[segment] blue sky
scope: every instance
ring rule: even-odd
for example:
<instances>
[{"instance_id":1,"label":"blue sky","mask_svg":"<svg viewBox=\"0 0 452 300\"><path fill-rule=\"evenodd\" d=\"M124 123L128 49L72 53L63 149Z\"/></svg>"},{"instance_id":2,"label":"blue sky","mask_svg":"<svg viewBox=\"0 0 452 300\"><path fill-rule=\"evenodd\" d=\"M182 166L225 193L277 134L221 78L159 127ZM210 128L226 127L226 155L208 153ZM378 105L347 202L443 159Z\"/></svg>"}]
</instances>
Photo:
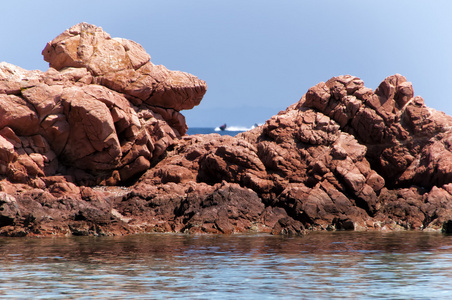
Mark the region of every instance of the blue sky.
<instances>
[{"instance_id":1,"label":"blue sky","mask_svg":"<svg viewBox=\"0 0 452 300\"><path fill-rule=\"evenodd\" d=\"M375 89L384 78L398 72L413 83L415 94L423 97L427 105L452 115L451 89L452 85L452 1L390 0L340 0L239 0L218 1L214 0L108 1L31 1L15 0L1 2L0 60L29 69L47 70L48 64L42 60L41 52L47 42L71 26L83 21L100 26L113 37L123 37L140 43L150 55L153 64L162 64L171 69L192 73L207 82L208 90L201 104L192 110L183 112L190 127L208 127L223 124L247 126L264 121L298 100L313 85L337 75L350 74L362 78L366 86Z\"/></svg>"}]
</instances>

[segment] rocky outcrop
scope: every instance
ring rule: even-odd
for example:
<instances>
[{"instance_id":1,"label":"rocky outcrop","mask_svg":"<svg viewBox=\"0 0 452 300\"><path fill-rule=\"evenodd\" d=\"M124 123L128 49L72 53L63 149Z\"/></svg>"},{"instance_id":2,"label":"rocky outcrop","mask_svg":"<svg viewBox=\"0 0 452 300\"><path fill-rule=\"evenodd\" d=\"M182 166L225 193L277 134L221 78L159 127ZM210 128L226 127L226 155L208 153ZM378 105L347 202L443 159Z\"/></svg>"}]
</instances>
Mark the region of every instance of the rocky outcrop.
<instances>
[{"instance_id":1,"label":"rocky outcrop","mask_svg":"<svg viewBox=\"0 0 452 300\"><path fill-rule=\"evenodd\" d=\"M231 233L252 231L279 234L302 234L309 230L395 230L404 229L452 231L452 118L425 106L423 99L414 95L412 84L399 74L386 78L375 91L366 87L358 77L339 76L313 86L299 101L270 119L263 125L234 137L215 134L185 136L187 126L180 111L198 105L206 90L206 84L192 75L153 65L149 56L139 44L124 39L112 38L99 27L82 23L67 30L47 44L42 53L51 66L47 72L28 71L6 63L0 65L0 234L13 236L34 235L113 235L143 232Z\"/></svg>"},{"instance_id":2,"label":"rocky outcrop","mask_svg":"<svg viewBox=\"0 0 452 300\"><path fill-rule=\"evenodd\" d=\"M136 42L120 38L113 38L99 27L84 23L80 23L70 28L48 43L42 53L45 61L49 62L50 67L59 71L68 67L79 68L85 68L93 77L93 82L104 86L123 94L135 105L145 104L179 111L185 109L190 109L199 104L206 90L206 86L204 82L189 74L178 71L170 71L163 66L155 66L150 61L150 55Z\"/></svg>"},{"instance_id":3,"label":"rocky outcrop","mask_svg":"<svg viewBox=\"0 0 452 300\"><path fill-rule=\"evenodd\" d=\"M112 185L123 183L144 172L171 145L187 131L184 116L178 111L198 105L206 90L206 83L192 75L178 71L170 71L162 66L154 66L150 61L150 57L138 43L123 39L113 39L99 27L82 23L70 28L47 44L43 51L44 59L49 62L50 68L47 72L25 70L6 63L0 63L0 175L13 182L25 183L38 188L48 187L46 177L62 174L72 176L71 182L87 185L103 184Z\"/></svg>"},{"instance_id":4,"label":"rocky outcrop","mask_svg":"<svg viewBox=\"0 0 452 300\"><path fill-rule=\"evenodd\" d=\"M365 87L361 79L351 76L339 76L311 88L298 102L269 120L262 126L233 138L215 135L184 137L166 157L141 177L139 184L163 186L173 182L180 186L195 182L213 185L232 183L251 190L258 195L267 210L260 210L269 219L268 208L272 210L271 217L274 221L262 230L283 232L287 230L297 233L292 224L298 222L297 230L301 233L303 228L318 229L392 230L399 229L440 229L448 222L451 215L451 177L449 158L452 119L445 114L426 107L421 97L414 95L412 85L401 75L394 75L385 79L375 91Z\"/></svg>"}]
</instances>

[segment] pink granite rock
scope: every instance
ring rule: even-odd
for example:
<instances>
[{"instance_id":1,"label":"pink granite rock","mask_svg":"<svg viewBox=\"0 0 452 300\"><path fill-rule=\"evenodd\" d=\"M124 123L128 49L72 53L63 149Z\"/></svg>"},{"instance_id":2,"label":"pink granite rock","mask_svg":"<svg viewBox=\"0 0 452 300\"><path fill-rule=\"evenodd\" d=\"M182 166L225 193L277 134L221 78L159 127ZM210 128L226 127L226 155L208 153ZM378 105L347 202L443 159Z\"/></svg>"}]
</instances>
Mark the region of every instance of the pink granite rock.
<instances>
[{"instance_id":1,"label":"pink granite rock","mask_svg":"<svg viewBox=\"0 0 452 300\"><path fill-rule=\"evenodd\" d=\"M452 232L452 118L426 106L423 99L414 95L412 84L399 74L388 77L373 91L358 78L350 75L334 77L309 89L298 102L271 118L263 125L234 137L215 134L186 136L187 125L180 111L197 105L206 91L206 84L192 75L153 65L148 54L137 43L123 39L113 39L99 27L82 23L67 30L48 44L42 53L51 66L46 72L25 70L6 63L0 63L0 234L12 236L33 235L112 235L161 231L167 232L210 233L264 232L276 234L304 234L309 230L439 230Z\"/></svg>"},{"instance_id":2,"label":"pink granite rock","mask_svg":"<svg viewBox=\"0 0 452 300\"><path fill-rule=\"evenodd\" d=\"M194 76L178 71L170 71L162 66L153 66L147 53L138 43L124 39L113 39L99 27L81 22L67 30L46 45L43 54L50 67L46 72L30 71L5 63L0 63L0 91L1 173L11 180L43 187L42 178L59 174L70 174L75 182L87 184L115 184L126 181L146 171L154 160L187 131L186 119L177 111L191 108L199 103L206 90L206 84ZM118 91L99 84L105 81L101 78L120 78L123 71L138 72L137 76L144 82L151 78L158 80L146 87L137 83L136 87ZM156 96L156 101L149 101L148 97L136 102L135 95L142 88ZM36 147L37 136L44 146Z\"/></svg>"},{"instance_id":3,"label":"pink granite rock","mask_svg":"<svg viewBox=\"0 0 452 300\"><path fill-rule=\"evenodd\" d=\"M172 109L179 111L185 109L190 109L199 104L206 90L205 82L190 74L178 71L170 71L163 66L155 66L150 61L150 55L146 53L142 46L135 42L120 38L113 38L100 27L85 23L80 23L70 28L48 43L42 53L45 59L53 69L60 70L70 67L81 68L86 68L94 77L95 82L126 95L136 105L143 103L154 106Z\"/></svg>"}]
</instances>

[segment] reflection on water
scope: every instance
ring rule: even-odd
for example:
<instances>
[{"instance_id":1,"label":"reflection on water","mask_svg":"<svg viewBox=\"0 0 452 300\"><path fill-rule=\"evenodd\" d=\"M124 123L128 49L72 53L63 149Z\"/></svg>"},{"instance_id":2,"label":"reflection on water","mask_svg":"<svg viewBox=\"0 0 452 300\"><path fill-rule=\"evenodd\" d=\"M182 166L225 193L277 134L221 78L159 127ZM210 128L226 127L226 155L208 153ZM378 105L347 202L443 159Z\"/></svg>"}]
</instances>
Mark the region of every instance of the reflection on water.
<instances>
[{"instance_id":1,"label":"reflection on water","mask_svg":"<svg viewBox=\"0 0 452 300\"><path fill-rule=\"evenodd\" d=\"M16 299L71 299L76 298L121 299L125 298L142 299L186 298L195 299L270 299L274 298L295 299L369 298L382 299L443 299L452 297L452 237L434 233L405 232L397 233L322 232L310 234L304 237L286 237L263 235L202 236L158 234L111 238L78 237L58 239L22 239L8 238L0 239L0 296Z\"/></svg>"}]
</instances>

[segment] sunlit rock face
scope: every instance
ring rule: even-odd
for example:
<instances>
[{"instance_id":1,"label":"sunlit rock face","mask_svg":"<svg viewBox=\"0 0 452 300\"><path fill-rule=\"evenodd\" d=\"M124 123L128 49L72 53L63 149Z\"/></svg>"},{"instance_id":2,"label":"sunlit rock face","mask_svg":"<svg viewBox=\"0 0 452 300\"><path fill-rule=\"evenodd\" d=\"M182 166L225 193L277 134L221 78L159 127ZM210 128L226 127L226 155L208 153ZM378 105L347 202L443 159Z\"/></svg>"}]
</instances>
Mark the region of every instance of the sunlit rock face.
<instances>
[{"instance_id":1,"label":"sunlit rock face","mask_svg":"<svg viewBox=\"0 0 452 300\"><path fill-rule=\"evenodd\" d=\"M86 68L93 77L93 83L102 85L123 94L136 105L145 104L178 111L186 109L190 109L199 104L206 90L205 82L190 74L178 71L170 71L163 66L155 66L150 61L150 55L136 42L120 38L113 38L99 27L84 23L80 23L65 31L52 41L48 43L42 53L45 61L49 62L50 67L59 71L67 67Z\"/></svg>"},{"instance_id":2,"label":"sunlit rock face","mask_svg":"<svg viewBox=\"0 0 452 300\"><path fill-rule=\"evenodd\" d=\"M99 27L81 22L67 30L46 45L43 54L50 67L46 72L25 70L7 63L0 63L0 234L12 236L37 235L116 235L146 232L220 233L265 232L276 234L303 234L310 230L452 230L452 118L425 105L421 97L415 96L411 83L398 74L386 78L375 90L365 87L362 80L350 75L334 77L309 89L298 102L271 118L263 125L234 137L215 134L186 136L187 125L180 111L193 108L199 104L206 90L205 82L189 74L153 65L148 54L138 43L124 39L112 38Z\"/></svg>"},{"instance_id":3,"label":"sunlit rock face","mask_svg":"<svg viewBox=\"0 0 452 300\"><path fill-rule=\"evenodd\" d=\"M261 224L270 231L292 233L302 232L303 228L322 229L388 230L403 229L440 229L447 223L452 211L452 157L450 145L452 118L431 108L426 107L422 98L414 95L412 86L403 76L396 74L385 79L375 91L366 87L360 78L347 75L332 78L309 89L300 101L267 121L264 125L233 138L215 135L193 136L184 137L167 157L143 175L136 186L138 191L149 185L166 186L171 183L182 185L206 183L215 186L233 183L256 193L265 205L260 211Z\"/></svg>"},{"instance_id":4,"label":"sunlit rock face","mask_svg":"<svg viewBox=\"0 0 452 300\"><path fill-rule=\"evenodd\" d=\"M206 83L192 75L178 71L170 71L162 66L154 66L150 61L150 56L139 44L129 40L111 37L99 27L81 22L65 31L46 45L43 54L50 67L46 72L30 71L5 63L0 64L0 136L5 154L1 162L1 174L10 180L45 187L45 177L61 174L73 176L75 181L86 184L115 184L126 181L143 172L175 141L186 133L187 127L184 117L179 111L183 109L190 109L199 104L206 90Z\"/></svg>"}]
</instances>

